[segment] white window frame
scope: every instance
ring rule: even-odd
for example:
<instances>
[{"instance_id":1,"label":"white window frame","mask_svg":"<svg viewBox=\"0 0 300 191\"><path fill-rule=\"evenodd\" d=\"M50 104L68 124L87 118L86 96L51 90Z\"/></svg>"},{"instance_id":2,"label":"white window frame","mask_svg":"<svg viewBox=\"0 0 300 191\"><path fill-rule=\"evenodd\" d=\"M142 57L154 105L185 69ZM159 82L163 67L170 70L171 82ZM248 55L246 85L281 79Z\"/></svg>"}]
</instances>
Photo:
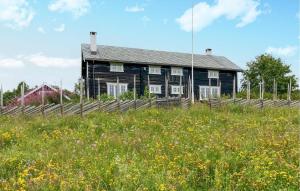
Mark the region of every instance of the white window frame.
<instances>
[{"instance_id":1,"label":"white window frame","mask_svg":"<svg viewBox=\"0 0 300 191\"><path fill-rule=\"evenodd\" d=\"M199 92L200 100L208 100L211 94L211 98L215 98L220 97L221 93L220 91L220 87L218 86L199 86ZM213 91L217 91L217 94L215 95L213 95ZM204 89L204 92L201 91ZM204 95L204 96L201 95L205 94ZM209 90L210 88L210 92Z\"/></svg>"},{"instance_id":2,"label":"white window frame","mask_svg":"<svg viewBox=\"0 0 300 191\"><path fill-rule=\"evenodd\" d=\"M124 65L121 63L110 63L110 72L124 72Z\"/></svg>"},{"instance_id":3,"label":"white window frame","mask_svg":"<svg viewBox=\"0 0 300 191\"><path fill-rule=\"evenodd\" d=\"M183 76L183 68L179 67L171 67L171 75L178 76Z\"/></svg>"},{"instance_id":4,"label":"white window frame","mask_svg":"<svg viewBox=\"0 0 300 191\"><path fill-rule=\"evenodd\" d=\"M171 94L175 95L179 95L180 94L179 90L180 88L181 90L181 94L183 94L183 86L181 86L181 88L180 87L179 85L171 85Z\"/></svg>"},{"instance_id":5,"label":"white window frame","mask_svg":"<svg viewBox=\"0 0 300 191\"><path fill-rule=\"evenodd\" d=\"M213 70L208 70L208 78L212 78L219 79L219 71Z\"/></svg>"},{"instance_id":6,"label":"white window frame","mask_svg":"<svg viewBox=\"0 0 300 191\"><path fill-rule=\"evenodd\" d=\"M148 69L149 69L148 73L150 74L154 74L161 75L161 66L149 66Z\"/></svg>"},{"instance_id":7,"label":"white window frame","mask_svg":"<svg viewBox=\"0 0 300 191\"><path fill-rule=\"evenodd\" d=\"M118 96L119 96L128 91L128 84L126 83L119 83L119 88L117 88L117 83L106 83L107 85L107 95L112 96L115 98L116 98L117 94L117 89L119 90L118 92ZM113 86L113 95L111 95L110 87ZM123 86L125 90L122 92L121 93L122 88Z\"/></svg>"},{"instance_id":8,"label":"white window frame","mask_svg":"<svg viewBox=\"0 0 300 191\"><path fill-rule=\"evenodd\" d=\"M155 85L151 84L153 85L149 85L149 89L150 93L155 94L161 94L161 86L163 85Z\"/></svg>"}]
</instances>

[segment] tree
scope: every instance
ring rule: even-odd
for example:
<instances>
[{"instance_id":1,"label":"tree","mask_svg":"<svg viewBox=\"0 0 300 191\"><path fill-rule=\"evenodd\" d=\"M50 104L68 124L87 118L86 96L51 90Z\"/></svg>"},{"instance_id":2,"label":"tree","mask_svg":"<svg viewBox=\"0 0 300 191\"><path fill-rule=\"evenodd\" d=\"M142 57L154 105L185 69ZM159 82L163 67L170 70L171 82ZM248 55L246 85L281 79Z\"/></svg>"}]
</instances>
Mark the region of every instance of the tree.
<instances>
[{"instance_id":1,"label":"tree","mask_svg":"<svg viewBox=\"0 0 300 191\"><path fill-rule=\"evenodd\" d=\"M247 63L247 69L243 72L242 87L245 90L247 86L247 80L249 80L251 84L251 92L259 92L259 84L263 78L265 85L265 92L273 92L273 80L275 79L277 83L278 93L280 94L288 92L287 91L288 84L291 79L292 89L293 91L298 87L297 82L297 78L293 75L291 73L290 65L285 65L280 58L275 58L268 54L263 54L259 56L253 61Z\"/></svg>"},{"instance_id":2,"label":"tree","mask_svg":"<svg viewBox=\"0 0 300 191\"><path fill-rule=\"evenodd\" d=\"M22 84L23 82L20 82L17 86L17 88L12 90L13 91L10 91L4 92L3 97L3 101L5 106L7 104L15 98L19 96L21 96L21 90ZM26 91L30 90L29 89L29 85L24 82L24 91L26 94Z\"/></svg>"},{"instance_id":3,"label":"tree","mask_svg":"<svg viewBox=\"0 0 300 191\"><path fill-rule=\"evenodd\" d=\"M16 96L20 96L21 94L21 89L23 82L21 82L17 85L17 89L14 90L14 91L16 95ZM24 82L24 93L26 93L29 89L29 85Z\"/></svg>"}]
</instances>

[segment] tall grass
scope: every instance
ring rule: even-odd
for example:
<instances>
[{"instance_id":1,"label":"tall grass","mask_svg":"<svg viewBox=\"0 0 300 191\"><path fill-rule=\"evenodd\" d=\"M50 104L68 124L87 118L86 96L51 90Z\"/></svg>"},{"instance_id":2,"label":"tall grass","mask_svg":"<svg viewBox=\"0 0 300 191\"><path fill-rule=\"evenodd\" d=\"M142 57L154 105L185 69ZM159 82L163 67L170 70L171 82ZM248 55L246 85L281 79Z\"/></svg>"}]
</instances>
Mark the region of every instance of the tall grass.
<instances>
[{"instance_id":1,"label":"tall grass","mask_svg":"<svg viewBox=\"0 0 300 191\"><path fill-rule=\"evenodd\" d=\"M175 108L170 110L158 109L152 109L141 111L131 111L122 114L116 113L94 113L83 119L75 116L60 118L0 117L0 190L278 190L282 189L291 190L298 190L299 154L299 114L297 109L266 109L260 110L249 107L233 106L212 110L203 105L199 105L187 110Z\"/></svg>"}]
</instances>

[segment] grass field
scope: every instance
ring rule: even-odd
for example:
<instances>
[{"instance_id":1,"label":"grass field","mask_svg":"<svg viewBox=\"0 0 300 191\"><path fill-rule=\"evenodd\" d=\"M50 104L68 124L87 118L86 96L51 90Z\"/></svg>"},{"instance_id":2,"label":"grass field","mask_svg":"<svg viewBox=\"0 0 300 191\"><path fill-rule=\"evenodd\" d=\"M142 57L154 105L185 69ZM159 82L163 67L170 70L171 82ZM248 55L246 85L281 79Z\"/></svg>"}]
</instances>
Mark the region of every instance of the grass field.
<instances>
[{"instance_id":1,"label":"grass field","mask_svg":"<svg viewBox=\"0 0 300 191\"><path fill-rule=\"evenodd\" d=\"M261 110L234 106L210 111L207 107L199 105L187 110L178 109L164 110L153 109L142 111L133 111L122 114L114 113L94 113L83 119L73 116L62 119L56 118L22 118L0 117L0 190L170 190L298 190L299 178L299 110L286 108Z\"/></svg>"}]
</instances>

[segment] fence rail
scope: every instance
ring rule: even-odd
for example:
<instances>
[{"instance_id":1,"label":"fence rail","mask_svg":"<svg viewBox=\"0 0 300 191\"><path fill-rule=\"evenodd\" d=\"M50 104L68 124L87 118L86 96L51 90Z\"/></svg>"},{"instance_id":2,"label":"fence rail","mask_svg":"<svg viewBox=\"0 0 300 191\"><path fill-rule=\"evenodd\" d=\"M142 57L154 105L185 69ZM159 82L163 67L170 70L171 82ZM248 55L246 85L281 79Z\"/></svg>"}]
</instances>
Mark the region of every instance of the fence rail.
<instances>
[{"instance_id":1,"label":"fence rail","mask_svg":"<svg viewBox=\"0 0 300 191\"><path fill-rule=\"evenodd\" d=\"M180 107L187 109L191 106L191 100L187 98L180 99L178 98L171 98L167 99L166 98L162 99L137 100L119 101L116 100L107 102L98 101L94 101L88 102L82 104L78 103L54 104L50 104L34 106L16 106L9 108L1 108L0 115L13 116L21 115L30 116L42 115L43 116L51 116L58 115L62 116L79 115L83 116L95 111L104 112L113 112L117 111L121 112L125 112L129 110L139 110L147 108L155 107L159 108ZM224 100L218 99L211 99L207 101L201 101L202 103L207 104L212 108L216 108L224 106L231 104L241 105L248 106L246 105L253 106L258 108L271 107L296 107L300 108L300 101L277 100L275 101L271 100L253 99L249 100L245 99L228 99Z\"/></svg>"}]
</instances>

